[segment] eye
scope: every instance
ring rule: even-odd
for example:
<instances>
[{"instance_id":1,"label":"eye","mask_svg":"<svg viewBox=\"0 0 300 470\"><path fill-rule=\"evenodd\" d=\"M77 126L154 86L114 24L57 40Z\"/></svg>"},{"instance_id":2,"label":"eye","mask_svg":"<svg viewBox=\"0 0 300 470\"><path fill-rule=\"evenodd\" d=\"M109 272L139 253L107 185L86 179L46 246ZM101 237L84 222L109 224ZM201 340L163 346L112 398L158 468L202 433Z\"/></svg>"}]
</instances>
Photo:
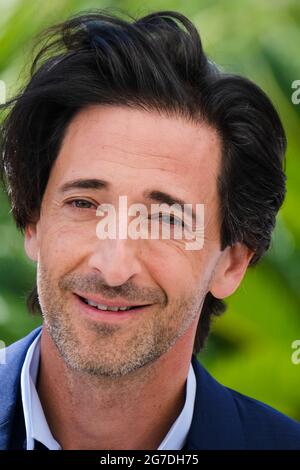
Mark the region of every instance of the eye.
<instances>
[{"instance_id":1,"label":"eye","mask_svg":"<svg viewBox=\"0 0 300 470\"><path fill-rule=\"evenodd\" d=\"M74 200L68 201L67 204L73 207L73 208L81 210L93 208L90 206L94 206L96 205L87 200L81 199L76 199Z\"/></svg>"},{"instance_id":2,"label":"eye","mask_svg":"<svg viewBox=\"0 0 300 470\"><path fill-rule=\"evenodd\" d=\"M154 219L158 217L160 220L164 219L163 221L167 223L169 223L173 225L177 225L183 227L184 227L184 221L176 217L172 214L164 214L158 213L160 214L155 214L153 217Z\"/></svg>"}]
</instances>

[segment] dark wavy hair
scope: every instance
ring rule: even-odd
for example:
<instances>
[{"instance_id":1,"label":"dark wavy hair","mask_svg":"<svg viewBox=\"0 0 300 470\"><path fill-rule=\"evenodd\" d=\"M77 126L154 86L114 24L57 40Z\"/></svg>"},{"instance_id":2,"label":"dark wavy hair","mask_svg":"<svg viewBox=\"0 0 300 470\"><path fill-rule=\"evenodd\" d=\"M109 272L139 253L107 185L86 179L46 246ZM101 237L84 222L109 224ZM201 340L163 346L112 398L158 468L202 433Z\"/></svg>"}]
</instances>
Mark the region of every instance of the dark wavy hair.
<instances>
[{"instance_id":1,"label":"dark wavy hair","mask_svg":"<svg viewBox=\"0 0 300 470\"><path fill-rule=\"evenodd\" d=\"M91 104L125 105L150 111L154 110L174 116L183 117L194 123L204 122L216 129L220 137L222 148L221 170L217 178L221 227L221 250L240 241L255 252L248 266L255 265L269 247L277 213L283 202L286 190L285 162L286 136L278 114L266 94L249 79L222 71L205 55L199 34L193 23L182 14L174 11L158 11L137 19L127 14L127 19L106 9L83 12L45 30L36 38L41 44L33 60L27 85L14 97L1 107L5 115L1 127L1 153L0 176L11 203L12 213L18 229L23 233L25 227L39 211L51 168L58 154L67 126L78 111ZM198 325L194 345L194 355L203 348L210 329L212 317L223 313L227 307L225 303L208 292L205 298ZM32 313L41 311L36 287L28 294L27 307Z\"/></svg>"}]
</instances>

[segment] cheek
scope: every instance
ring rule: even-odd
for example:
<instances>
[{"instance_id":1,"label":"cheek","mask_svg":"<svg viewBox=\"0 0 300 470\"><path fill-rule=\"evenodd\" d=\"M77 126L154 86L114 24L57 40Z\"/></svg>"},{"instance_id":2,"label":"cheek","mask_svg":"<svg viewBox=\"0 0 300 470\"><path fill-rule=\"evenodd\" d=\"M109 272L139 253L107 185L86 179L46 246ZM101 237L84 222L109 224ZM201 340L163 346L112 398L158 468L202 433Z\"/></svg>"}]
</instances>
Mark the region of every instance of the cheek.
<instances>
[{"instance_id":1,"label":"cheek","mask_svg":"<svg viewBox=\"0 0 300 470\"><path fill-rule=\"evenodd\" d=\"M167 294L169 301L181 298L200 297L209 290L209 284L215 261L215 257L211 244L207 244L203 249L191 251L173 248L175 246L165 247L161 252L153 251L149 257L151 261L147 264L150 271L153 275L155 280Z\"/></svg>"},{"instance_id":2,"label":"cheek","mask_svg":"<svg viewBox=\"0 0 300 470\"><path fill-rule=\"evenodd\" d=\"M149 250L147 253L147 259L146 264L149 272L153 278L155 283L159 284L161 288L165 291L170 300L188 295L195 287L201 275L201 267L199 260L195 260L195 254L181 249L177 249L173 246L167 246L154 250Z\"/></svg>"},{"instance_id":3,"label":"cheek","mask_svg":"<svg viewBox=\"0 0 300 470\"><path fill-rule=\"evenodd\" d=\"M73 228L65 224L55 225L48 226L44 226L40 234L40 257L45 268L52 271L58 271L64 273L68 270L68 267L73 268L76 263L87 253L87 248L89 245L87 234L87 230L79 227Z\"/></svg>"}]
</instances>

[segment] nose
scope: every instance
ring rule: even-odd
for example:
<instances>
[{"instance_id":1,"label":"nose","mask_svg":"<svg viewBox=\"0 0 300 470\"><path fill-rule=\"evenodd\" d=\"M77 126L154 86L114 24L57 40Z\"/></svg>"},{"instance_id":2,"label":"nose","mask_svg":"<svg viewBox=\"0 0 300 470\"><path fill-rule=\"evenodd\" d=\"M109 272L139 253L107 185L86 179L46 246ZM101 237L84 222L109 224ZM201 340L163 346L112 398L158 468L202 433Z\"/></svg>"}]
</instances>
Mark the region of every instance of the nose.
<instances>
[{"instance_id":1,"label":"nose","mask_svg":"<svg viewBox=\"0 0 300 470\"><path fill-rule=\"evenodd\" d=\"M122 285L122 284L135 275L139 274L142 270L141 261L139 258L140 245L138 240L124 239L115 238L115 239L97 240L96 244L92 253L89 258L89 267L100 271L103 278L107 285L114 286Z\"/></svg>"}]
</instances>

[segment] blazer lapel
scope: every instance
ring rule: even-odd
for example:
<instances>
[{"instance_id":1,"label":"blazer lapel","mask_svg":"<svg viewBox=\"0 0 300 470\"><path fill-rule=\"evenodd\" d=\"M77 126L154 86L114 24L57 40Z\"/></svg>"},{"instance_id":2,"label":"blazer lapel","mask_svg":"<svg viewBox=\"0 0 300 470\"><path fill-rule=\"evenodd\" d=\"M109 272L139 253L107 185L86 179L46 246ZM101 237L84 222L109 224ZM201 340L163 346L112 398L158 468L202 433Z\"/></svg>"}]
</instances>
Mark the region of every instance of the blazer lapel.
<instances>
[{"instance_id":1,"label":"blazer lapel","mask_svg":"<svg viewBox=\"0 0 300 470\"><path fill-rule=\"evenodd\" d=\"M8 448L10 441L14 419L15 411L20 384L20 377L22 368L28 348L42 328L38 327L25 337L6 348L6 363L0 365L0 450L4 450Z\"/></svg>"},{"instance_id":2,"label":"blazer lapel","mask_svg":"<svg viewBox=\"0 0 300 470\"><path fill-rule=\"evenodd\" d=\"M238 410L229 389L217 382L198 361L194 353L192 356L192 363L195 372L197 385L193 418L185 447L190 450L245 449L246 445L243 433L242 424L239 417Z\"/></svg>"}]
</instances>

